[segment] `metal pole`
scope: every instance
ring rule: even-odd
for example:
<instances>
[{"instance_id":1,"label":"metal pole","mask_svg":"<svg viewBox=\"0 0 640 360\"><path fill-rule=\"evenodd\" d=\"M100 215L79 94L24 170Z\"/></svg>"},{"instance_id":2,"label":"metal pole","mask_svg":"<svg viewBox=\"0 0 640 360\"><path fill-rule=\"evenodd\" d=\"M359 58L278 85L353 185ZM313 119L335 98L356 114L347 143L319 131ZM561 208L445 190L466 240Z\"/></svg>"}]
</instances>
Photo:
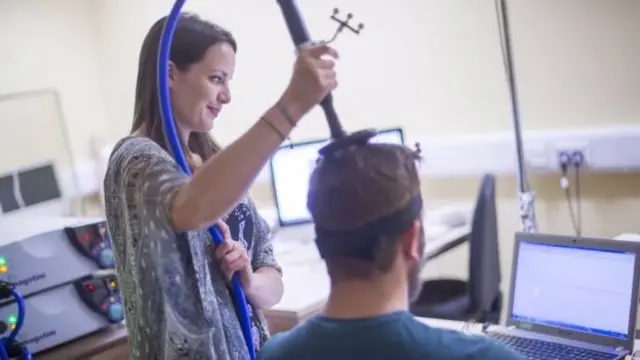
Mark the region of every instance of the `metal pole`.
<instances>
[{"instance_id":1,"label":"metal pole","mask_svg":"<svg viewBox=\"0 0 640 360\"><path fill-rule=\"evenodd\" d=\"M510 99L515 138L517 165L516 179L518 184L518 191L522 229L525 232L537 232L537 226L534 203L535 201L535 193L531 191L526 172L525 160L520 116L516 81L513 69L512 49L506 0L495 0L500 2L497 8L503 54L504 63L510 95Z\"/></svg>"}]
</instances>

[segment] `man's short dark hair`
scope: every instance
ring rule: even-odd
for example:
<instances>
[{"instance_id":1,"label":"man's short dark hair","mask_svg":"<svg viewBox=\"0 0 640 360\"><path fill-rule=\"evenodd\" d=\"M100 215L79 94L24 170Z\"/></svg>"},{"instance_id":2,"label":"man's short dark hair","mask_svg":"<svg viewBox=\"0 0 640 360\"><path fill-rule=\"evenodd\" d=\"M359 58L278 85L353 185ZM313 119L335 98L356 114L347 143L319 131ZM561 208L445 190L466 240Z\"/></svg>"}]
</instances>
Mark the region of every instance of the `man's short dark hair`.
<instances>
[{"instance_id":1,"label":"man's short dark hair","mask_svg":"<svg viewBox=\"0 0 640 360\"><path fill-rule=\"evenodd\" d=\"M402 145L379 143L375 143L364 146L357 146L345 150L338 154L319 159L311 176L307 202L308 208L316 225L328 230L346 231L355 229L389 215L407 206L411 200L420 195L420 180L418 168L419 155L416 151ZM374 257L372 262L348 258L326 258L328 272L333 281L351 279L367 279L378 273L384 273L391 269L397 251L399 234L393 238L383 239L379 238L371 239L374 250Z\"/></svg>"}]
</instances>

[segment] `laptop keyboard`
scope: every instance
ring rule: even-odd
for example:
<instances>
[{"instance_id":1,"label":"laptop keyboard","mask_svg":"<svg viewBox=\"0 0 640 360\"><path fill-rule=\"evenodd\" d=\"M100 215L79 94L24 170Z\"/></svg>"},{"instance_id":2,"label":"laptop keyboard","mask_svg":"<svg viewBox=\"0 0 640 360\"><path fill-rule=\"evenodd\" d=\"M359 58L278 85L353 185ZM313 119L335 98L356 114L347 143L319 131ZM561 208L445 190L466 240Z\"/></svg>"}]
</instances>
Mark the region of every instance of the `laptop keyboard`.
<instances>
[{"instance_id":1,"label":"laptop keyboard","mask_svg":"<svg viewBox=\"0 0 640 360\"><path fill-rule=\"evenodd\" d=\"M507 346L523 355L530 360L610 360L617 359L616 355L572 346L545 341L518 337L495 333L488 332L487 336L492 339Z\"/></svg>"}]
</instances>

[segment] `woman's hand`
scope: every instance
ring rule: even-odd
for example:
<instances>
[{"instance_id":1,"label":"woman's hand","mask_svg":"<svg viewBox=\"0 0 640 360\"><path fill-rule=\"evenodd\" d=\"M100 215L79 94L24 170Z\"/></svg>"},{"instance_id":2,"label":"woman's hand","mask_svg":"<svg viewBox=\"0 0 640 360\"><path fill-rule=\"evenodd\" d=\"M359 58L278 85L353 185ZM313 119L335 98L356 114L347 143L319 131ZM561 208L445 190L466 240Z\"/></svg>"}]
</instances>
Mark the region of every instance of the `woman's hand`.
<instances>
[{"instance_id":1,"label":"woman's hand","mask_svg":"<svg viewBox=\"0 0 640 360\"><path fill-rule=\"evenodd\" d=\"M336 73L334 69L335 65L335 60L338 56L337 51L327 45L322 44L318 46L305 46L300 48L295 64L293 74L287 89L281 99L281 103L291 114L294 119L299 119L337 87Z\"/></svg>"},{"instance_id":2,"label":"woman's hand","mask_svg":"<svg viewBox=\"0 0 640 360\"><path fill-rule=\"evenodd\" d=\"M228 226L222 220L216 224L223 238L223 242L215 249L215 255L221 265L221 269L228 281L231 281L233 275L237 272L244 290L248 291L252 288L253 276L253 272L250 261L249 256L247 251L241 243L231 238L231 234Z\"/></svg>"}]
</instances>

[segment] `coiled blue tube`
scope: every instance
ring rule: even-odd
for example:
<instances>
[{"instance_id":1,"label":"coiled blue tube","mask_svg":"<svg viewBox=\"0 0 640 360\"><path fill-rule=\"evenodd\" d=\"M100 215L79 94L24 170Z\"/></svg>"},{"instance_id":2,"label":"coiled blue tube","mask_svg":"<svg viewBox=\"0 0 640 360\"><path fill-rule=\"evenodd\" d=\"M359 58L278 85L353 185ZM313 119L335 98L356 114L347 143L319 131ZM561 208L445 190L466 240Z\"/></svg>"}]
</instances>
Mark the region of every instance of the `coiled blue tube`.
<instances>
[{"instance_id":1,"label":"coiled blue tube","mask_svg":"<svg viewBox=\"0 0 640 360\"><path fill-rule=\"evenodd\" d=\"M190 175L190 170L184 154L182 148L175 124L169 94L168 75L170 51L173 38L180 15L181 10L184 4L185 0L177 0L174 5L167 19L162 32L158 57L158 63L157 76L160 108L163 119L163 129L171 151L177 162L185 174ZM251 360L255 360L255 349L253 344L252 327L248 309L247 301L238 276L235 273L232 279L232 293L235 299L235 303L238 316L249 354ZM223 241L222 237L217 227L211 226L208 230L215 244L218 245Z\"/></svg>"},{"instance_id":2,"label":"coiled blue tube","mask_svg":"<svg viewBox=\"0 0 640 360\"><path fill-rule=\"evenodd\" d=\"M5 344L3 343L1 344L0 345L0 359L3 360L10 360L9 356L5 347Z\"/></svg>"},{"instance_id":3,"label":"coiled blue tube","mask_svg":"<svg viewBox=\"0 0 640 360\"><path fill-rule=\"evenodd\" d=\"M26 347L24 347L22 357L23 355L23 360L32 360L32 356L30 352L28 351Z\"/></svg>"},{"instance_id":4,"label":"coiled blue tube","mask_svg":"<svg viewBox=\"0 0 640 360\"><path fill-rule=\"evenodd\" d=\"M0 360L10 360L7 350L14 342L16 338L20 332L24 323L26 312L24 299L20 293L12 287L9 289L12 296L16 302L18 309L18 313L15 326L7 337L0 339ZM28 360L31 360L31 356L26 346L23 346L23 357ZM7 286L7 284L3 284L2 286Z\"/></svg>"}]
</instances>

